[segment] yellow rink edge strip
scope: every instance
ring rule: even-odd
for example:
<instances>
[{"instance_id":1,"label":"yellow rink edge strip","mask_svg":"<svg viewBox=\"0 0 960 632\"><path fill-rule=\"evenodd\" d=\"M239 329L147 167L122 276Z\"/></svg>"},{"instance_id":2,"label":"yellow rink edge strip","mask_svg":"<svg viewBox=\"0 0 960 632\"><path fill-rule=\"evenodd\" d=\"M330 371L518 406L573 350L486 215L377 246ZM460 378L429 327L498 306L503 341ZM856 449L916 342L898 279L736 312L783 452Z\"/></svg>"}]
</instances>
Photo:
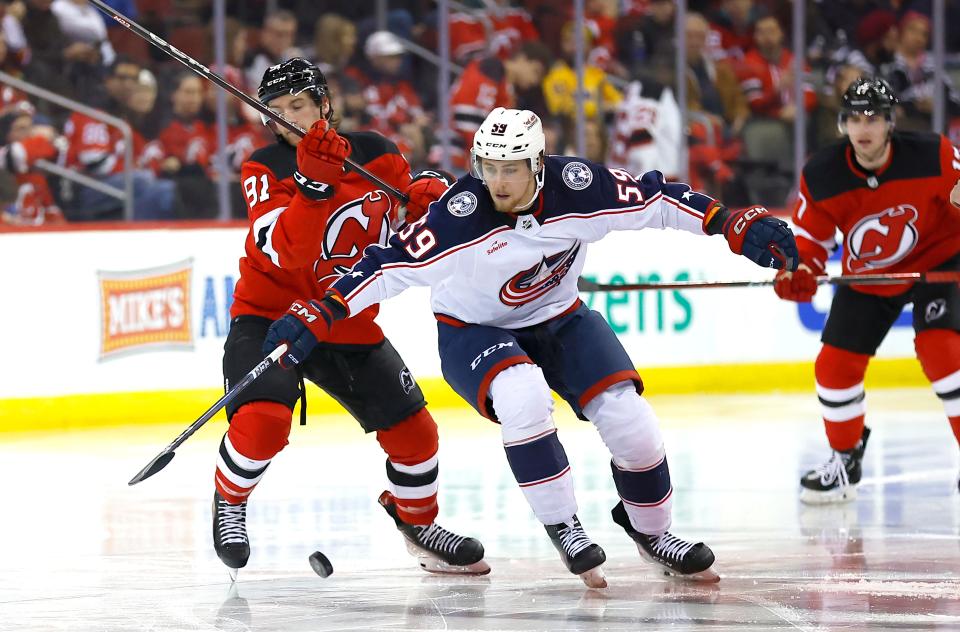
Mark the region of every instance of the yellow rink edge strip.
<instances>
[{"instance_id":1,"label":"yellow rink edge strip","mask_svg":"<svg viewBox=\"0 0 960 632\"><path fill-rule=\"evenodd\" d=\"M223 394L217 389L186 390L76 395L41 398L0 399L0 433L11 432L60 431L100 427L165 423L183 421L185 427L197 418ZM813 362L707 365L691 367L659 367L639 369L648 397L672 394L810 392L813 397L814 385ZM871 362L866 379L867 388L924 386L929 384L915 359L875 359ZM431 408L468 408L467 404L440 378L426 378L419 381ZM308 410L311 416L343 411L337 403L312 385L308 385ZM224 419L222 411L215 419Z\"/></svg>"}]
</instances>

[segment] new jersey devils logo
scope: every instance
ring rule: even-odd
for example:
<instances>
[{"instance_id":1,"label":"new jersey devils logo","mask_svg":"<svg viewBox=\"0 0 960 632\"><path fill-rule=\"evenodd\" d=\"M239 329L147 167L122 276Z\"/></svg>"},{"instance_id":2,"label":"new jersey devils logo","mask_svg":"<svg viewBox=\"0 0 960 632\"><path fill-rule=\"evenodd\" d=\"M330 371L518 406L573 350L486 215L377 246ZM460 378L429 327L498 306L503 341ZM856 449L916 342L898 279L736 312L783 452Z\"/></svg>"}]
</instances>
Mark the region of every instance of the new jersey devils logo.
<instances>
[{"instance_id":1,"label":"new jersey devils logo","mask_svg":"<svg viewBox=\"0 0 960 632\"><path fill-rule=\"evenodd\" d=\"M543 257L538 264L516 274L502 286L500 293L500 299L503 304L513 307L518 307L537 299L545 294L560 283L572 267L579 252L580 243L576 242L569 250Z\"/></svg>"},{"instance_id":2,"label":"new jersey devils logo","mask_svg":"<svg viewBox=\"0 0 960 632\"><path fill-rule=\"evenodd\" d=\"M918 241L918 232L915 225L918 215L916 208L907 204L900 204L873 215L862 218L847 234L847 267L852 272L884 268L892 265L906 257L914 248Z\"/></svg>"},{"instance_id":3,"label":"new jersey devils logo","mask_svg":"<svg viewBox=\"0 0 960 632\"><path fill-rule=\"evenodd\" d=\"M325 228L322 244L322 257L315 262L315 270L318 280L345 274L361 255L364 248L372 244L386 245L388 241L389 225L386 216L391 206L390 200L383 191L375 190L365 194L362 198L345 203L330 215Z\"/></svg>"}]
</instances>

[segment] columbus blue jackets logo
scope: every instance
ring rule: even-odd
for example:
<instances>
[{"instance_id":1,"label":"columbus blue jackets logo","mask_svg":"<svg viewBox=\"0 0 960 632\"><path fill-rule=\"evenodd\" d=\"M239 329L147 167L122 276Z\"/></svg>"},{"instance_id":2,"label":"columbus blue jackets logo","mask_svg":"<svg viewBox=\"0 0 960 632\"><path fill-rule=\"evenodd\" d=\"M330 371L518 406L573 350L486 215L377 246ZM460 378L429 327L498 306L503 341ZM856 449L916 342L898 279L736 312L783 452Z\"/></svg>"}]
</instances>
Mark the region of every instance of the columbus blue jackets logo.
<instances>
[{"instance_id":1,"label":"columbus blue jackets logo","mask_svg":"<svg viewBox=\"0 0 960 632\"><path fill-rule=\"evenodd\" d=\"M581 190L587 188L592 182L593 174L587 165L581 162L570 162L562 169L562 177L566 185L573 190Z\"/></svg>"},{"instance_id":2,"label":"columbus blue jackets logo","mask_svg":"<svg viewBox=\"0 0 960 632\"><path fill-rule=\"evenodd\" d=\"M517 307L526 304L539 298L558 285L571 269L579 252L580 243L576 242L569 250L543 257L538 264L516 274L502 286L499 297L502 303L508 306Z\"/></svg>"},{"instance_id":3,"label":"columbus blue jackets logo","mask_svg":"<svg viewBox=\"0 0 960 632\"><path fill-rule=\"evenodd\" d=\"M464 217L470 215L477 208L478 202L477 198L472 192L466 191L453 196L448 202L447 207L449 212L453 215L459 217Z\"/></svg>"}]
</instances>

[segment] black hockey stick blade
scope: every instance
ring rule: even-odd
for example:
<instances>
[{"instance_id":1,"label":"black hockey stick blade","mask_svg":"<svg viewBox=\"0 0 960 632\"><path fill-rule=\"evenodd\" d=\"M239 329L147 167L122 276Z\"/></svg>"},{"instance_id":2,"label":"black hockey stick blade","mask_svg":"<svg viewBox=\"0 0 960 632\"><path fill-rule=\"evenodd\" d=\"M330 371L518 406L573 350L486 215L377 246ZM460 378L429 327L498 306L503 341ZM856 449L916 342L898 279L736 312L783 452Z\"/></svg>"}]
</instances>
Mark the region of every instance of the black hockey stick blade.
<instances>
[{"instance_id":1,"label":"black hockey stick blade","mask_svg":"<svg viewBox=\"0 0 960 632\"><path fill-rule=\"evenodd\" d=\"M152 460L127 483L132 486L155 474L161 470L175 457L175 451L164 451L158 455Z\"/></svg>"},{"instance_id":2,"label":"black hockey stick blade","mask_svg":"<svg viewBox=\"0 0 960 632\"><path fill-rule=\"evenodd\" d=\"M175 449L180 445L233 399L267 369L275 363L287 350L287 344L282 343L252 369L199 418L188 427L159 454L153 459L136 475L128 482L130 486L134 485L162 470L175 456Z\"/></svg>"}]
</instances>

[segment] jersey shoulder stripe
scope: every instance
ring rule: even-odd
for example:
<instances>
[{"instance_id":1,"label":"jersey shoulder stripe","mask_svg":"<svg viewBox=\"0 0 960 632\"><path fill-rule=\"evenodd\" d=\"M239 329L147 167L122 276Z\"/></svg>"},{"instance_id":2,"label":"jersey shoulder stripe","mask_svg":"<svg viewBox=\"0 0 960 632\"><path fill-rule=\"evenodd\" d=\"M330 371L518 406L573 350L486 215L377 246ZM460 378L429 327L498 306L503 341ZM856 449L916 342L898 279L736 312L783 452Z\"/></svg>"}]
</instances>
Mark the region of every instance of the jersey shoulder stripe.
<instances>
[{"instance_id":1,"label":"jersey shoulder stripe","mask_svg":"<svg viewBox=\"0 0 960 632\"><path fill-rule=\"evenodd\" d=\"M284 180L291 177L296 169L296 149L284 142L278 142L255 150L248 159L248 162L255 162L261 164L269 170L277 180Z\"/></svg>"},{"instance_id":2,"label":"jersey shoulder stripe","mask_svg":"<svg viewBox=\"0 0 960 632\"><path fill-rule=\"evenodd\" d=\"M401 155L397 145L379 133L367 131L345 133L341 135L351 143L351 152L349 157L352 161L360 165L366 165L384 155L391 154Z\"/></svg>"}]
</instances>

